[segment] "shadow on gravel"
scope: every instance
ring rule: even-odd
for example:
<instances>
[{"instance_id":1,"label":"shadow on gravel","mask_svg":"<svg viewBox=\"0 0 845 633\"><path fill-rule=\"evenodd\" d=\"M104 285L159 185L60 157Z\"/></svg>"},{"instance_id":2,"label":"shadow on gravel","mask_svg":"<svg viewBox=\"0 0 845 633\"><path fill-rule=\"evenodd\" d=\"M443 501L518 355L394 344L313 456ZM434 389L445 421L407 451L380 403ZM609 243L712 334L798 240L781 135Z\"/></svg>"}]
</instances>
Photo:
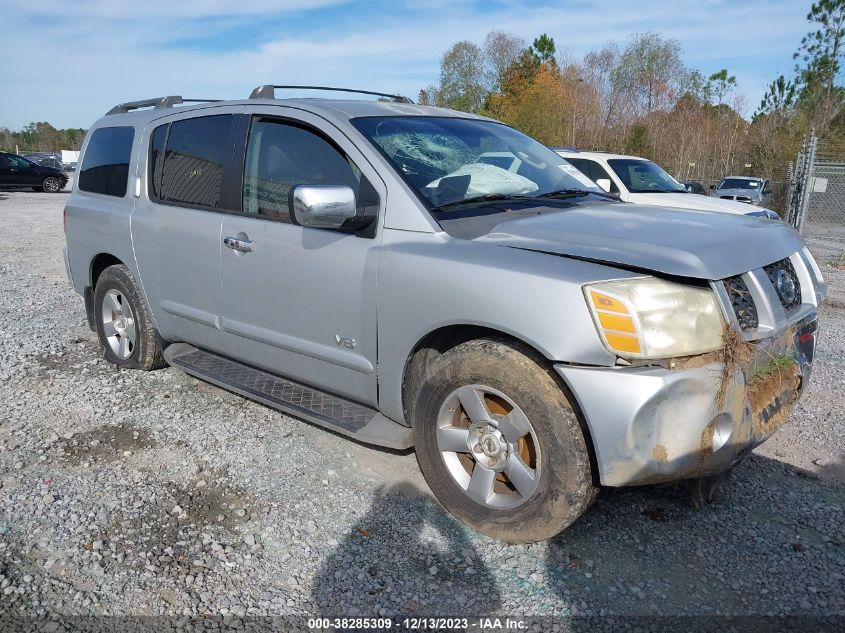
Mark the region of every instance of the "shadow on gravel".
<instances>
[{"instance_id":1,"label":"shadow on gravel","mask_svg":"<svg viewBox=\"0 0 845 633\"><path fill-rule=\"evenodd\" d=\"M762 456L751 455L720 488L721 499L698 512L692 509L689 494L682 487L649 487L607 490L580 520L548 543L546 569L550 587L570 604L573 615L742 615L785 614L808 616L828 616L845 611L845 520L845 483L823 480L814 474Z\"/></svg>"},{"instance_id":2,"label":"shadow on gravel","mask_svg":"<svg viewBox=\"0 0 845 633\"><path fill-rule=\"evenodd\" d=\"M426 496L411 485L405 482L378 490L370 510L358 523L355 530L334 548L334 552L325 558L313 582L313 599L323 617L436 616L484 615L497 612L501 603L495 579L479 557L467 536L467 530Z\"/></svg>"}]
</instances>

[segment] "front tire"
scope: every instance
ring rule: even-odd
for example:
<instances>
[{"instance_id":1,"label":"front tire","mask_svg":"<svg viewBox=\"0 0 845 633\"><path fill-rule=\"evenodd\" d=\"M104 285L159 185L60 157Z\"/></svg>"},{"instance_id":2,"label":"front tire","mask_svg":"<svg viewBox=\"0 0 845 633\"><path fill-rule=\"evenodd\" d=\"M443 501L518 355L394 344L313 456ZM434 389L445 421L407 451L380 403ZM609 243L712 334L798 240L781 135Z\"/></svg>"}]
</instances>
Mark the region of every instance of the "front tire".
<instances>
[{"instance_id":1,"label":"front tire","mask_svg":"<svg viewBox=\"0 0 845 633\"><path fill-rule=\"evenodd\" d=\"M509 542L533 542L548 539L572 524L591 505L596 493L593 485L589 449L579 420L553 372L529 349L511 341L482 339L462 343L431 362L423 377L410 409L418 462L430 489L447 510L481 533Z\"/></svg>"},{"instance_id":2,"label":"front tire","mask_svg":"<svg viewBox=\"0 0 845 633\"><path fill-rule=\"evenodd\" d=\"M129 270L124 265L114 265L104 269L97 282L94 295L94 308L95 326L106 360L120 366L148 371L166 366L146 303L138 286Z\"/></svg>"},{"instance_id":3,"label":"front tire","mask_svg":"<svg viewBox=\"0 0 845 633\"><path fill-rule=\"evenodd\" d=\"M56 193L62 190L63 185L59 178L52 176L47 176L42 182L41 188L43 192L48 193Z\"/></svg>"}]
</instances>

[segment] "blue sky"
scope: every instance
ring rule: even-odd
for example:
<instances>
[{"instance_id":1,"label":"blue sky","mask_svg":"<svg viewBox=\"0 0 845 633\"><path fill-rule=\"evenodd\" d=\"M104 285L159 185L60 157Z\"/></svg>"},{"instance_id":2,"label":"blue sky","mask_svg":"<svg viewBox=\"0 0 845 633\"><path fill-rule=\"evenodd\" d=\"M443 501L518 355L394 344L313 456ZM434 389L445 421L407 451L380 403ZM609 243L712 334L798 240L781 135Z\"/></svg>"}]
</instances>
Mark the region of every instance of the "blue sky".
<instances>
[{"instance_id":1,"label":"blue sky","mask_svg":"<svg viewBox=\"0 0 845 633\"><path fill-rule=\"evenodd\" d=\"M479 43L490 29L506 30L529 41L544 31L555 38L558 49L576 58L612 39L622 43L632 34L651 30L680 41L686 65L708 74L725 67L736 75L750 114L758 103L769 80L793 67L792 55L809 26L805 19L810 0L557 0L415 0L144 0L132 2L113 0L0 0L0 127L19 128L31 121L48 121L59 127L86 127L116 103L166 94L205 98L244 98L258 84L279 83L331 85L403 93L415 98L420 88L438 80L440 55L453 43L465 38Z\"/></svg>"}]
</instances>

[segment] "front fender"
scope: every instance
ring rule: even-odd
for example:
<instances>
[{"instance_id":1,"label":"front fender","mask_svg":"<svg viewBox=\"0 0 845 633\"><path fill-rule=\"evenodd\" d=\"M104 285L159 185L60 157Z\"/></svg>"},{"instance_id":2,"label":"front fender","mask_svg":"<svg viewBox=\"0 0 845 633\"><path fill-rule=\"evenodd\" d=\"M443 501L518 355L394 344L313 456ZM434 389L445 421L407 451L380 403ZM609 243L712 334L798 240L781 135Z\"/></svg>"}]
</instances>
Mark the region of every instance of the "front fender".
<instances>
[{"instance_id":1,"label":"front fender","mask_svg":"<svg viewBox=\"0 0 845 633\"><path fill-rule=\"evenodd\" d=\"M443 233L427 234L386 229L379 261L378 295L379 405L384 414L396 420L403 420L402 382L406 361L418 344L431 332L450 325L480 326L507 334L528 344L549 360L611 367L617 359L602 346L582 293L581 285L604 279L634 277L635 273L579 260L453 238Z\"/></svg>"}]
</instances>

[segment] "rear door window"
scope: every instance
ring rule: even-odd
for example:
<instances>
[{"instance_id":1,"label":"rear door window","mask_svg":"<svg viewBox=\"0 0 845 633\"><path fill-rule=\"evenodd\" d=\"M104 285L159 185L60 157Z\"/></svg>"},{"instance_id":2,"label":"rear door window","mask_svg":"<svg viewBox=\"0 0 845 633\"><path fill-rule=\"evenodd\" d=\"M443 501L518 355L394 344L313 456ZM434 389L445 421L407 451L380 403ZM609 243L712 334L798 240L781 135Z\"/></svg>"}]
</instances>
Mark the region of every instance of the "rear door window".
<instances>
[{"instance_id":1,"label":"rear door window","mask_svg":"<svg viewBox=\"0 0 845 633\"><path fill-rule=\"evenodd\" d=\"M78 177L80 190L117 197L126 196L130 159L135 128L122 126L100 128L94 131L88 143Z\"/></svg>"},{"instance_id":2,"label":"rear door window","mask_svg":"<svg viewBox=\"0 0 845 633\"><path fill-rule=\"evenodd\" d=\"M236 124L234 115L225 114L179 120L165 126L156 129L152 136L150 159L151 197L167 202L192 207L221 208L222 189L225 166L232 154ZM161 150L166 137L166 146L162 159Z\"/></svg>"}]
</instances>

